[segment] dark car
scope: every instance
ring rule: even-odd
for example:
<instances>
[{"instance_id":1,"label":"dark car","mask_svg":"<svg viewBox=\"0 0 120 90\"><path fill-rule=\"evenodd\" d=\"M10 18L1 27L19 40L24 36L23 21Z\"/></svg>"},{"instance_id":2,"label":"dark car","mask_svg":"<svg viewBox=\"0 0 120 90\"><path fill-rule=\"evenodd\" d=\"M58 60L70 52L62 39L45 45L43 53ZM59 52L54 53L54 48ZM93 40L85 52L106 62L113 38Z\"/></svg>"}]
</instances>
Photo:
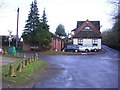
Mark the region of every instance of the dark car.
<instances>
[{"instance_id":1,"label":"dark car","mask_svg":"<svg viewBox=\"0 0 120 90\"><path fill-rule=\"evenodd\" d=\"M79 52L79 46L74 44L69 45L65 46L62 50L64 52Z\"/></svg>"}]
</instances>

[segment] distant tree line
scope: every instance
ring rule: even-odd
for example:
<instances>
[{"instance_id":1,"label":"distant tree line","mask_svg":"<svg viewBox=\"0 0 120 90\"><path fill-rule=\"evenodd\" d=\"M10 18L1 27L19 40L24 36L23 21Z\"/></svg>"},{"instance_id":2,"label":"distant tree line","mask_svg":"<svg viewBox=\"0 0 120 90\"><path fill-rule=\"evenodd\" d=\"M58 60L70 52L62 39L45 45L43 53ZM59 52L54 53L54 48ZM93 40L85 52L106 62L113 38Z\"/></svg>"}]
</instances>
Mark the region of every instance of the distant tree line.
<instances>
[{"instance_id":1,"label":"distant tree line","mask_svg":"<svg viewBox=\"0 0 120 90\"><path fill-rule=\"evenodd\" d=\"M10 43L10 46L15 46L16 44L16 36L12 35L11 36L10 42L9 39L9 36L1 36L2 40L1 39L2 43L2 46L9 46L9 41ZM20 44L20 37L18 41L19 42L18 47Z\"/></svg>"},{"instance_id":2,"label":"distant tree line","mask_svg":"<svg viewBox=\"0 0 120 90\"><path fill-rule=\"evenodd\" d=\"M72 39L69 38L69 32L68 35L65 31L65 29L64 25L60 24L59 24L56 29L55 33L56 35L64 40L64 45L69 44L71 44L71 41L70 43L68 42Z\"/></svg>"},{"instance_id":3,"label":"distant tree line","mask_svg":"<svg viewBox=\"0 0 120 90\"><path fill-rule=\"evenodd\" d=\"M55 34L59 36L59 37L64 36L66 36L66 34L64 26L65 25L59 24L56 29L56 30Z\"/></svg>"},{"instance_id":4,"label":"distant tree line","mask_svg":"<svg viewBox=\"0 0 120 90\"><path fill-rule=\"evenodd\" d=\"M119 14L115 16L114 16L116 21L115 22L115 23L111 30L106 31L102 33L102 39L103 37L102 41L103 39L103 44L104 44L110 47L114 48L118 50L120 50L120 14ZM118 9L120 9L119 7ZM118 13L119 13L119 12L118 11Z\"/></svg>"}]
</instances>

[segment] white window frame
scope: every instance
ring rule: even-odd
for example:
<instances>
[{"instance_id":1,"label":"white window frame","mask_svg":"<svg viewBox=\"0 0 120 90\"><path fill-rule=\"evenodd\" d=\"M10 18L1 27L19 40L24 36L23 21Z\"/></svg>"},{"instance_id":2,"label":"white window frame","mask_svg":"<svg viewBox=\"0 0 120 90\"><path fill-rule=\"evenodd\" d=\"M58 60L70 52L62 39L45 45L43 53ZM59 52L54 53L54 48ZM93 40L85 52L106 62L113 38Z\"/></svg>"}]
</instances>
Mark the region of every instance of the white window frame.
<instances>
[{"instance_id":1,"label":"white window frame","mask_svg":"<svg viewBox=\"0 0 120 90\"><path fill-rule=\"evenodd\" d=\"M78 39L78 45L81 45L82 47L83 43L83 39Z\"/></svg>"},{"instance_id":2,"label":"white window frame","mask_svg":"<svg viewBox=\"0 0 120 90\"><path fill-rule=\"evenodd\" d=\"M92 42L93 46L98 46L98 39L92 39Z\"/></svg>"}]
</instances>

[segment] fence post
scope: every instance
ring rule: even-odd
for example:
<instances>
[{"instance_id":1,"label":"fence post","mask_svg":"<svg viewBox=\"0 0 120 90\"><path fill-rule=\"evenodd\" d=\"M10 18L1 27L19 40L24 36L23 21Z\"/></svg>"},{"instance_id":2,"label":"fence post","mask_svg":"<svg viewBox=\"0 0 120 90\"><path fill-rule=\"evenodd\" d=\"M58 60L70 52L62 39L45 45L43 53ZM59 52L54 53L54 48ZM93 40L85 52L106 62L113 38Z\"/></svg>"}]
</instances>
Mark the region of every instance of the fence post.
<instances>
[{"instance_id":1,"label":"fence post","mask_svg":"<svg viewBox=\"0 0 120 90\"><path fill-rule=\"evenodd\" d=\"M33 55L34 58L34 62L36 59L36 53L34 53L34 57Z\"/></svg>"},{"instance_id":2,"label":"fence post","mask_svg":"<svg viewBox=\"0 0 120 90\"><path fill-rule=\"evenodd\" d=\"M22 68L26 67L25 66L25 61L22 61Z\"/></svg>"},{"instance_id":3,"label":"fence post","mask_svg":"<svg viewBox=\"0 0 120 90\"><path fill-rule=\"evenodd\" d=\"M32 55L31 60L32 58L32 62L34 62L34 57Z\"/></svg>"},{"instance_id":4,"label":"fence post","mask_svg":"<svg viewBox=\"0 0 120 90\"><path fill-rule=\"evenodd\" d=\"M16 71L17 71L21 72L22 70L22 63L20 62L18 66Z\"/></svg>"},{"instance_id":5,"label":"fence post","mask_svg":"<svg viewBox=\"0 0 120 90\"><path fill-rule=\"evenodd\" d=\"M15 71L12 64L11 64L9 68L9 74L11 77L15 77L16 75L15 76Z\"/></svg>"},{"instance_id":6,"label":"fence post","mask_svg":"<svg viewBox=\"0 0 120 90\"><path fill-rule=\"evenodd\" d=\"M26 59L25 62L25 66L29 65L28 64L28 59Z\"/></svg>"},{"instance_id":7,"label":"fence post","mask_svg":"<svg viewBox=\"0 0 120 90\"><path fill-rule=\"evenodd\" d=\"M24 53L23 54L24 59L26 57Z\"/></svg>"},{"instance_id":8,"label":"fence post","mask_svg":"<svg viewBox=\"0 0 120 90\"><path fill-rule=\"evenodd\" d=\"M28 62L30 65L31 61L31 58L28 58Z\"/></svg>"},{"instance_id":9,"label":"fence post","mask_svg":"<svg viewBox=\"0 0 120 90\"><path fill-rule=\"evenodd\" d=\"M36 53L36 57L37 61L39 58L38 57L38 53Z\"/></svg>"}]
</instances>

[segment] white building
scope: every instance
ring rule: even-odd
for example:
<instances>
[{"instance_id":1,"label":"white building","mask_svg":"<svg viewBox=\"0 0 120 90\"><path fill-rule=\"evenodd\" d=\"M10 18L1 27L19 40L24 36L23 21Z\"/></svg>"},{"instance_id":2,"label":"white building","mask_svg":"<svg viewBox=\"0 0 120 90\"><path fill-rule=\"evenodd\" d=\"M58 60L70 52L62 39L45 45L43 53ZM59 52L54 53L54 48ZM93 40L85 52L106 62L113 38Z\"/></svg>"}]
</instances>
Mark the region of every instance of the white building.
<instances>
[{"instance_id":1,"label":"white building","mask_svg":"<svg viewBox=\"0 0 120 90\"><path fill-rule=\"evenodd\" d=\"M97 46L99 50L100 48L101 50L101 38L102 40L100 29L100 21L91 21L88 20L84 21L79 21L77 22L77 26L74 30L70 31L72 32L72 36L73 44L76 44L80 46Z\"/></svg>"}]
</instances>

